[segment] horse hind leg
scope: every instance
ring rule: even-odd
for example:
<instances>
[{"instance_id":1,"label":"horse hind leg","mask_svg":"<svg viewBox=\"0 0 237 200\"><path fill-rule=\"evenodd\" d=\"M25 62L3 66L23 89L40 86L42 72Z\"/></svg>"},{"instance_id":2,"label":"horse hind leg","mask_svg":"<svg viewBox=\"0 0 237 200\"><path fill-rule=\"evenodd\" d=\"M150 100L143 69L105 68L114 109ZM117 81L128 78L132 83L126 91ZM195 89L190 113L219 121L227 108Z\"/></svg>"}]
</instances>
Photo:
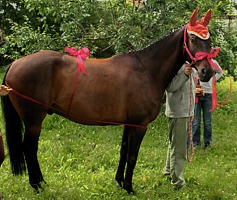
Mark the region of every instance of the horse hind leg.
<instances>
[{"instance_id":1,"label":"horse hind leg","mask_svg":"<svg viewBox=\"0 0 237 200\"><path fill-rule=\"evenodd\" d=\"M33 123L25 123L25 134L23 143L24 153L27 165L28 172L30 185L38 192L39 192L39 189L42 189L41 183L46 183L43 178L43 176L41 172L37 156L38 147L38 143L41 130L42 120L41 122Z\"/></svg>"}]
</instances>

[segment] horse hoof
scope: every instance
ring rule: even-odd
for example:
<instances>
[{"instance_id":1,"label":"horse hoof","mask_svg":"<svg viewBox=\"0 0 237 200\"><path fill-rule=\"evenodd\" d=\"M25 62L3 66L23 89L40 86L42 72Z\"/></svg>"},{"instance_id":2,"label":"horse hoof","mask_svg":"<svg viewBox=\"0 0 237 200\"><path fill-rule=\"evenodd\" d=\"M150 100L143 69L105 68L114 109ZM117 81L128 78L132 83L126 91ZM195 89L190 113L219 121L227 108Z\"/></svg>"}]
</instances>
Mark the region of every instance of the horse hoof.
<instances>
[{"instance_id":1,"label":"horse hoof","mask_svg":"<svg viewBox=\"0 0 237 200\"><path fill-rule=\"evenodd\" d=\"M122 182L118 182L120 188L124 188L122 186Z\"/></svg>"},{"instance_id":2,"label":"horse hoof","mask_svg":"<svg viewBox=\"0 0 237 200\"><path fill-rule=\"evenodd\" d=\"M116 182L118 183L120 188L123 188L122 182L123 184L123 179L121 178L115 177Z\"/></svg>"},{"instance_id":3,"label":"horse hoof","mask_svg":"<svg viewBox=\"0 0 237 200\"><path fill-rule=\"evenodd\" d=\"M128 185L124 184L123 186L123 190L124 189L129 193L127 194L134 195L135 193L131 185L130 184Z\"/></svg>"},{"instance_id":4,"label":"horse hoof","mask_svg":"<svg viewBox=\"0 0 237 200\"><path fill-rule=\"evenodd\" d=\"M126 189L129 195L134 195L135 193L133 189Z\"/></svg>"},{"instance_id":5,"label":"horse hoof","mask_svg":"<svg viewBox=\"0 0 237 200\"><path fill-rule=\"evenodd\" d=\"M43 183L43 187L44 185L45 187L46 183L43 179L40 183L35 184L31 184L31 185L34 189L36 192L37 193L43 192L44 190L44 186L43 188L42 185Z\"/></svg>"}]
</instances>

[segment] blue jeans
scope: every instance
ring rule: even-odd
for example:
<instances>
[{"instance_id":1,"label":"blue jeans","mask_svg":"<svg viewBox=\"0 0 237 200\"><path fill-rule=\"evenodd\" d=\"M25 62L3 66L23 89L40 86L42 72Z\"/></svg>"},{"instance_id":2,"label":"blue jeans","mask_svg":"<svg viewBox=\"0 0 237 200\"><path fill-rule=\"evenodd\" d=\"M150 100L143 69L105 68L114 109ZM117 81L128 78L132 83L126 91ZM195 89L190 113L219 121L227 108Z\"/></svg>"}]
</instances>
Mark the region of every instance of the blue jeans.
<instances>
[{"instance_id":1,"label":"blue jeans","mask_svg":"<svg viewBox=\"0 0 237 200\"><path fill-rule=\"evenodd\" d=\"M194 146L202 145L201 144L201 110L203 115L204 133L204 145L206 146L210 145L210 144L212 140L212 112L209 111L212 109L212 94L208 93L207 93L203 96L198 97L198 103L195 104L194 119L193 123L192 124L193 142Z\"/></svg>"}]
</instances>

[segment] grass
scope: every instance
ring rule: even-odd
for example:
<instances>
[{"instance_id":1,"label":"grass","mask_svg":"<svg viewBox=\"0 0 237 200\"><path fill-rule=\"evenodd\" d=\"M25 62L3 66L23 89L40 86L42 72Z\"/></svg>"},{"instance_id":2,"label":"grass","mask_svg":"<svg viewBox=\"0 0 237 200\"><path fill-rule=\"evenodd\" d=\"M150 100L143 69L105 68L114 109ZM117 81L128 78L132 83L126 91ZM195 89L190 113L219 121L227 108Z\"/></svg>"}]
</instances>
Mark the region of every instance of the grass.
<instances>
[{"instance_id":1,"label":"grass","mask_svg":"<svg viewBox=\"0 0 237 200\"><path fill-rule=\"evenodd\" d=\"M79 200L99 200L103 199L122 200L149 200L169 199L224 200L237 200L237 172L236 161L237 145L236 100L237 96L236 92L236 83L234 83L233 93L227 106L217 109L213 114L213 137L214 141L212 147L206 151L202 148L196 149L193 162L186 164L185 175L187 186L179 191L174 191L171 186L169 181L161 175L162 168L164 167L168 142L167 118L162 115L149 125L148 130L141 147L137 164L135 169L133 183L135 195L128 195L127 192L119 188L114 178L118 165L119 155L122 133L122 126L108 126L104 127L90 126L85 126L76 124L56 115L48 116L44 122L39 144L38 158L40 163L42 172L47 183L45 190L37 195L29 185L27 174L20 177L15 177L11 174L7 149L6 152L6 158L0 169L0 189L3 194L5 200Z\"/></svg>"}]
</instances>

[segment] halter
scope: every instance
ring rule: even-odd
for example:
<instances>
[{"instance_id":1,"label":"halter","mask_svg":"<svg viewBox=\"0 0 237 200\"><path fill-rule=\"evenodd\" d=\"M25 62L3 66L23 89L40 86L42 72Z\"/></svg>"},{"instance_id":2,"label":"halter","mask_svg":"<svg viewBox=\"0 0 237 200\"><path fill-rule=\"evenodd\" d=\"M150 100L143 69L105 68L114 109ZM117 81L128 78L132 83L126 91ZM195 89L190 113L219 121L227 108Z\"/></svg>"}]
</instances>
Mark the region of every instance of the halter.
<instances>
[{"instance_id":1,"label":"halter","mask_svg":"<svg viewBox=\"0 0 237 200\"><path fill-rule=\"evenodd\" d=\"M198 61L202 60L206 58L210 65L214 68L218 70L221 70L218 66L213 63L212 58L214 58L218 55L219 51L219 48L214 48L209 52L211 53L203 52L197 52L194 57L193 55L192 55L188 47L186 42L187 40L187 29L188 23L185 27L184 32L184 40L183 47L185 52L186 49L186 53L187 52L189 56L192 61L191 65L195 64Z\"/></svg>"},{"instance_id":2,"label":"halter","mask_svg":"<svg viewBox=\"0 0 237 200\"><path fill-rule=\"evenodd\" d=\"M209 52L211 53L203 52L198 52L193 56L190 51L187 45L187 29L188 23L185 27L184 32L184 42L183 44L184 52L186 51L192 61L191 63L191 67L194 63L194 66L196 62L202 60L206 58L210 65L214 68L218 70L221 70L217 65L213 63L212 58L214 58L218 55L219 51L219 48L214 48ZM191 97L192 91L192 86L191 75L190 78L190 101L189 118L188 127L189 141L189 145L187 149L187 158L188 162L192 162L192 161L194 157L194 148L192 140L192 125L190 113L191 113L191 106L192 102ZM191 149L191 157L189 157L189 152ZM215 79L215 76L212 77ZM217 99L213 100L216 101L216 100ZM215 94L215 91L214 92Z\"/></svg>"}]
</instances>

